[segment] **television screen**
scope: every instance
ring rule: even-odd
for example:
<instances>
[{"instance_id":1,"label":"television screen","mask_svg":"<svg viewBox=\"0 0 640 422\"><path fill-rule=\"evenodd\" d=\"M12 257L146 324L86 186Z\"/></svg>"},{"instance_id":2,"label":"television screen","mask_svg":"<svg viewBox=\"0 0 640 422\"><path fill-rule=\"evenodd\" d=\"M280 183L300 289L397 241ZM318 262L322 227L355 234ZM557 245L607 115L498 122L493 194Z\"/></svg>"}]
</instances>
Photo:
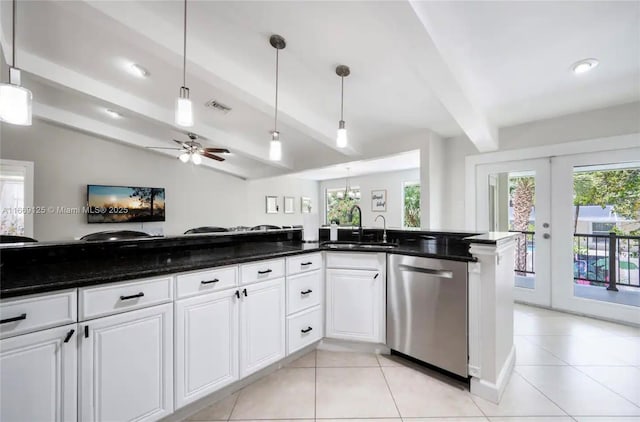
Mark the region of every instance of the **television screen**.
<instances>
[{"instance_id":1,"label":"television screen","mask_svg":"<svg viewBox=\"0 0 640 422\"><path fill-rule=\"evenodd\" d=\"M88 223L113 223L142 222L165 221L165 188L115 186L95 185L87 185Z\"/></svg>"}]
</instances>

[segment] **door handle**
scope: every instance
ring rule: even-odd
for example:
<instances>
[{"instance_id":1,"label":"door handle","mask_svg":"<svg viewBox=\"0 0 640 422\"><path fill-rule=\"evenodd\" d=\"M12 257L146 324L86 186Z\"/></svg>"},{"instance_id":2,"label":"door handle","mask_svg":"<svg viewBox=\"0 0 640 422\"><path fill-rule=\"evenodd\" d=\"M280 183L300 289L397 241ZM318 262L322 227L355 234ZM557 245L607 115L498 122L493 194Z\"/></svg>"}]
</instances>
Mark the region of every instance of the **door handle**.
<instances>
[{"instance_id":1,"label":"door handle","mask_svg":"<svg viewBox=\"0 0 640 422\"><path fill-rule=\"evenodd\" d=\"M239 300L240 298L240 292L237 290L236 289L235 295Z\"/></svg>"},{"instance_id":2,"label":"door handle","mask_svg":"<svg viewBox=\"0 0 640 422\"><path fill-rule=\"evenodd\" d=\"M64 342L64 343L68 343L73 335L75 331L75 329L71 329L67 334L65 337Z\"/></svg>"},{"instance_id":3,"label":"door handle","mask_svg":"<svg viewBox=\"0 0 640 422\"><path fill-rule=\"evenodd\" d=\"M244 290L243 288L243 293L246 298L248 296L246 287Z\"/></svg>"},{"instance_id":4,"label":"door handle","mask_svg":"<svg viewBox=\"0 0 640 422\"><path fill-rule=\"evenodd\" d=\"M549 233L544 233L543 236L544 239L549 239L551 237Z\"/></svg>"},{"instance_id":5,"label":"door handle","mask_svg":"<svg viewBox=\"0 0 640 422\"><path fill-rule=\"evenodd\" d=\"M127 296L120 296L120 300L127 300L139 298L144 296L144 294L143 292L139 292L139 293L133 295Z\"/></svg>"},{"instance_id":6,"label":"door handle","mask_svg":"<svg viewBox=\"0 0 640 422\"><path fill-rule=\"evenodd\" d=\"M8 323L22 320L26 319L27 315L28 314L24 313L18 316L4 319L0 320L0 324Z\"/></svg>"},{"instance_id":7,"label":"door handle","mask_svg":"<svg viewBox=\"0 0 640 422\"><path fill-rule=\"evenodd\" d=\"M413 266L409 265L401 264L397 266L401 271L417 272L422 273L439 277L446 278L453 278L453 272L446 270L440 270L418 267Z\"/></svg>"}]
</instances>

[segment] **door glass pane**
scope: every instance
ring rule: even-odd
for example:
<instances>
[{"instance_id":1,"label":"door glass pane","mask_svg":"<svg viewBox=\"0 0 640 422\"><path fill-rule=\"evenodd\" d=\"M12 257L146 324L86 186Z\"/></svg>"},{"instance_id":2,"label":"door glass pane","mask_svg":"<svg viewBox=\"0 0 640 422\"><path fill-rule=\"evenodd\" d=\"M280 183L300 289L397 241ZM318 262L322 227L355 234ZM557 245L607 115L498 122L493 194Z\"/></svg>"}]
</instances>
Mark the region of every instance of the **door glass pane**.
<instances>
[{"instance_id":1,"label":"door glass pane","mask_svg":"<svg viewBox=\"0 0 640 422\"><path fill-rule=\"evenodd\" d=\"M491 174L489 178L489 214L490 222L489 227L494 231L510 231L519 233L516 242L514 269L514 286L533 290L535 286L535 172L531 171L524 172L510 172Z\"/></svg>"},{"instance_id":2,"label":"door glass pane","mask_svg":"<svg viewBox=\"0 0 640 422\"><path fill-rule=\"evenodd\" d=\"M574 167L573 180L574 184L573 201L573 250L574 296L591 299L640 307L640 265L639 260L640 238L640 163L619 163L578 167Z\"/></svg>"}]
</instances>

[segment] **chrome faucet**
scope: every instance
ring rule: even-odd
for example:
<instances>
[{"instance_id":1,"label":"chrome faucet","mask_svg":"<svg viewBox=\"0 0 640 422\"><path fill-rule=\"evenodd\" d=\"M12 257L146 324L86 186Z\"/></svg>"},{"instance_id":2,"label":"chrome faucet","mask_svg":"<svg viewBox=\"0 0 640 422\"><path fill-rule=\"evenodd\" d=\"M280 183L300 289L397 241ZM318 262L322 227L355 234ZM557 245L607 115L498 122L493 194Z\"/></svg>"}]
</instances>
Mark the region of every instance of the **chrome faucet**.
<instances>
[{"instance_id":1,"label":"chrome faucet","mask_svg":"<svg viewBox=\"0 0 640 422\"><path fill-rule=\"evenodd\" d=\"M362 242L363 233L362 224L362 212L360 207L356 204L350 209L349 214L350 220L353 221L353 213L354 209L358 209L359 219L358 240L357 241Z\"/></svg>"},{"instance_id":2,"label":"chrome faucet","mask_svg":"<svg viewBox=\"0 0 640 422\"><path fill-rule=\"evenodd\" d=\"M386 218L381 214L380 214L373 220L377 222L378 218L382 218L383 220L383 243L386 243L387 241L386 222Z\"/></svg>"}]
</instances>

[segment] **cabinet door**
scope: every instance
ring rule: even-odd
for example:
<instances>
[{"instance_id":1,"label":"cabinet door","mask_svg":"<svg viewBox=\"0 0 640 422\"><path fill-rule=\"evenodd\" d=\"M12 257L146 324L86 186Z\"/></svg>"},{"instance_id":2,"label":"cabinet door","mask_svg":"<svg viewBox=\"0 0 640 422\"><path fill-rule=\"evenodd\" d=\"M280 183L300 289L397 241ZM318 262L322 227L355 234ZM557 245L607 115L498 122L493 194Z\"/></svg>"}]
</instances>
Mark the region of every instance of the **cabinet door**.
<instances>
[{"instance_id":1,"label":"cabinet door","mask_svg":"<svg viewBox=\"0 0 640 422\"><path fill-rule=\"evenodd\" d=\"M81 387L79 394L82 421L154 421L173 412L173 341L172 304L166 304L98 319L80 324L82 334L80 352Z\"/></svg>"},{"instance_id":2,"label":"cabinet door","mask_svg":"<svg viewBox=\"0 0 640 422\"><path fill-rule=\"evenodd\" d=\"M76 404L77 384L77 324L63 326L18 336L0 341L0 389L2 397L0 404L0 420L8 422L58 421L76 421L77 408Z\"/></svg>"},{"instance_id":3,"label":"cabinet door","mask_svg":"<svg viewBox=\"0 0 640 422\"><path fill-rule=\"evenodd\" d=\"M239 300L235 295L236 289L180 300L175 303L176 335L175 343L176 409L197 399L209 394L238 379L238 316Z\"/></svg>"},{"instance_id":4,"label":"cabinet door","mask_svg":"<svg viewBox=\"0 0 640 422\"><path fill-rule=\"evenodd\" d=\"M384 273L376 271L328 269L326 285L327 294L326 309L326 336L332 338L365 341L370 342L384 342L381 330L381 321L384 321Z\"/></svg>"},{"instance_id":5,"label":"cabinet door","mask_svg":"<svg viewBox=\"0 0 640 422\"><path fill-rule=\"evenodd\" d=\"M240 350L240 376L244 377L285 357L285 282L284 278L274 280L251 285L241 289L240 320L240 331L241 335Z\"/></svg>"}]
</instances>

